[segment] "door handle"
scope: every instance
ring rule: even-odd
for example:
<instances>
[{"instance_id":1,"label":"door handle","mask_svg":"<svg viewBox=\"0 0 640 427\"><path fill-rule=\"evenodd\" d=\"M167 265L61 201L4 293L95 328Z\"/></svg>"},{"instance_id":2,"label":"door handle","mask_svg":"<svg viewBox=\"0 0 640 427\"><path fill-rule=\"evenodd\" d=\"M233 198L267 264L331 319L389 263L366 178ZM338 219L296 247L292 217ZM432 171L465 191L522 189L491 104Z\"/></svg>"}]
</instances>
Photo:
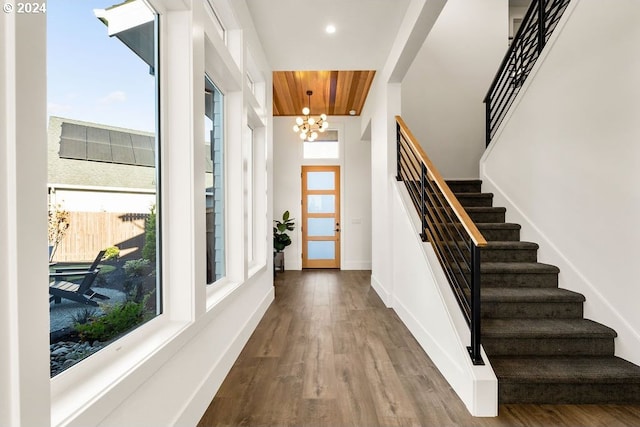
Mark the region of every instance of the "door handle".
<instances>
[{"instance_id":1,"label":"door handle","mask_svg":"<svg viewBox=\"0 0 640 427\"><path fill-rule=\"evenodd\" d=\"M335 232L340 232L339 223L336 223L336 227Z\"/></svg>"}]
</instances>

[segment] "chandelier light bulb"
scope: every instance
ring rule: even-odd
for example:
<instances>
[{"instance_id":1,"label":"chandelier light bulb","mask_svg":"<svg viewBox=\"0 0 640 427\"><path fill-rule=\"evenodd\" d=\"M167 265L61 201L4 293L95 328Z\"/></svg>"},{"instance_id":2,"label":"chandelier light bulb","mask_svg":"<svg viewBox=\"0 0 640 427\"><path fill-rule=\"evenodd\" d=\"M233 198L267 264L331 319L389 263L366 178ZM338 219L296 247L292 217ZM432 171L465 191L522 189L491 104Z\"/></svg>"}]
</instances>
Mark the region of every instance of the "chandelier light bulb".
<instances>
[{"instance_id":1,"label":"chandelier light bulb","mask_svg":"<svg viewBox=\"0 0 640 427\"><path fill-rule=\"evenodd\" d=\"M324 132L328 127L327 117L325 113L316 118L310 116L311 95L314 93L309 89L306 93L308 97L308 105L302 109L302 113L305 117L296 117L296 123L293 127L294 132L299 133L299 137L303 140L308 141L314 141L318 136L318 132Z\"/></svg>"}]
</instances>

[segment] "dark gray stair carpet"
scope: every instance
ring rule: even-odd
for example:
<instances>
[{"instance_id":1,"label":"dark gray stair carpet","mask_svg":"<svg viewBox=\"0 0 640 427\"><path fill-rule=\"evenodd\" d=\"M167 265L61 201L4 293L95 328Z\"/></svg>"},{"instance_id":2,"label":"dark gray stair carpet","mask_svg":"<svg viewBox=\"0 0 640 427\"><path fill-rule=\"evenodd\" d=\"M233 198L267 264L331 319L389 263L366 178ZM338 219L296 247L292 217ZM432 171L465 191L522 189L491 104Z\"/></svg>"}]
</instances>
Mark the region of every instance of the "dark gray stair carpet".
<instances>
[{"instance_id":1,"label":"dark gray stair carpet","mask_svg":"<svg viewBox=\"0 0 640 427\"><path fill-rule=\"evenodd\" d=\"M616 332L608 327L583 317L584 295L557 287L560 270L555 266L537 262L537 243L520 241L520 224L505 223L506 208L492 206L494 195L481 193L481 180L454 180L447 183L489 244L481 252L482 343L498 379L500 403L585 404L640 403L640 367L613 355Z\"/></svg>"},{"instance_id":2,"label":"dark gray stair carpet","mask_svg":"<svg viewBox=\"0 0 640 427\"><path fill-rule=\"evenodd\" d=\"M515 403L560 404L637 404L640 393L640 367L618 357L600 357L572 356L570 357L491 357L491 364L499 380L499 400L502 404Z\"/></svg>"},{"instance_id":3,"label":"dark gray stair carpet","mask_svg":"<svg viewBox=\"0 0 640 427\"><path fill-rule=\"evenodd\" d=\"M521 319L513 318L511 319L484 319L482 326L482 343L487 354L495 356L566 356L577 355L600 356L614 356L614 345L613 340L616 336L615 331L601 324L585 319Z\"/></svg>"},{"instance_id":4,"label":"dark gray stair carpet","mask_svg":"<svg viewBox=\"0 0 640 427\"><path fill-rule=\"evenodd\" d=\"M582 294L559 288L520 288L491 287L482 289L481 299L482 303L482 318L581 318L583 314L583 303L585 299Z\"/></svg>"},{"instance_id":5,"label":"dark gray stair carpet","mask_svg":"<svg viewBox=\"0 0 640 427\"><path fill-rule=\"evenodd\" d=\"M464 207L491 207L492 205L493 194L489 193L458 193L456 195L460 203Z\"/></svg>"},{"instance_id":6,"label":"dark gray stair carpet","mask_svg":"<svg viewBox=\"0 0 640 427\"><path fill-rule=\"evenodd\" d=\"M502 207L484 206L477 207L466 207L465 209L472 220L477 223L479 222L482 223L484 222L489 223L505 223L505 218L506 208Z\"/></svg>"},{"instance_id":7,"label":"dark gray stair carpet","mask_svg":"<svg viewBox=\"0 0 640 427\"><path fill-rule=\"evenodd\" d=\"M483 262L536 262L537 258L537 251L539 247L536 243L516 241L489 241L487 246L482 249L481 258Z\"/></svg>"},{"instance_id":8,"label":"dark gray stair carpet","mask_svg":"<svg viewBox=\"0 0 640 427\"><path fill-rule=\"evenodd\" d=\"M527 263L521 262L481 262L481 282L483 287L507 286L526 287L557 287L559 269L555 266L541 263L531 262Z\"/></svg>"},{"instance_id":9,"label":"dark gray stair carpet","mask_svg":"<svg viewBox=\"0 0 640 427\"><path fill-rule=\"evenodd\" d=\"M511 223L476 223L476 226L483 235L487 241L520 241L520 231L521 227L519 224Z\"/></svg>"}]
</instances>

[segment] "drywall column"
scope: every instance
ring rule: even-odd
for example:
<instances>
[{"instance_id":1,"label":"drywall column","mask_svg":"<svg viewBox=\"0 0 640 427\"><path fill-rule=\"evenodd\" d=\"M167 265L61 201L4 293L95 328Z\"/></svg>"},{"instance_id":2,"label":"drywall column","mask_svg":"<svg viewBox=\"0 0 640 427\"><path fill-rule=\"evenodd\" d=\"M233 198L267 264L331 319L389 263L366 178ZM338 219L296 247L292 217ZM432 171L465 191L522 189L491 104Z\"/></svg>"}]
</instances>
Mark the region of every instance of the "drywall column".
<instances>
[{"instance_id":1,"label":"drywall column","mask_svg":"<svg viewBox=\"0 0 640 427\"><path fill-rule=\"evenodd\" d=\"M46 102L42 94L46 92L46 27L44 14L19 14L7 8L12 3L6 3L0 18L0 286L0 379L0 425L23 426L48 426L50 394L49 383L49 347L48 320L46 214ZM34 253L33 248L43 248Z\"/></svg>"},{"instance_id":2,"label":"drywall column","mask_svg":"<svg viewBox=\"0 0 640 427\"><path fill-rule=\"evenodd\" d=\"M372 219L372 285L387 305L392 307L393 282L392 262L393 250L391 242L392 219L390 206L392 185L395 181L396 169L396 150L395 146L396 134L395 116L401 113L401 84L409 67L420 47L436 22L447 0L411 0L406 14L383 70L376 75L362 114L362 129L371 129Z\"/></svg>"},{"instance_id":3,"label":"drywall column","mask_svg":"<svg viewBox=\"0 0 640 427\"><path fill-rule=\"evenodd\" d=\"M400 111L400 84L396 83L389 84L377 78L374 82L375 86L371 93L374 97L373 102L374 109L371 113L371 174L372 196L371 204L372 208L372 271L371 284L388 307L393 306L392 296L393 292L393 279L392 263L393 251L391 235L392 231L392 213L390 208L391 186L395 179L396 172L395 161L395 117Z\"/></svg>"}]
</instances>

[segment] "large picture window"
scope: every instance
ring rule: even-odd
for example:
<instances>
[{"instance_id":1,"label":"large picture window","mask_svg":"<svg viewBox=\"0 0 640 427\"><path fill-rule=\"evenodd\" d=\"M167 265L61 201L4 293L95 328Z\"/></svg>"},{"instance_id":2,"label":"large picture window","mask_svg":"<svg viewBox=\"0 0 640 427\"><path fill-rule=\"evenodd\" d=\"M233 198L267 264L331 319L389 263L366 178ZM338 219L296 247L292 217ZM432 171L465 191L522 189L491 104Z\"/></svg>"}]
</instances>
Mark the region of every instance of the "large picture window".
<instances>
[{"instance_id":1,"label":"large picture window","mask_svg":"<svg viewBox=\"0 0 640 427\"><path fill-rule=\"evenodd\" d=\"M48 135L49 266L51 377L61 373L161 313L159 218L161 212L159 200L158 81L158 16L144 0L96 0L89 2L70 0L48 0L47 5L47 92L49 124Z\"/></svg>"},{"instance_id":2,"label":"large picture window","mask_svg":"<svg viewBox=\"0 0 640 427\"><path fill-rule=\"evenodd\" d=\"M225 276L225 203L224 180L224 150L223 127L223 95L207 76L205 82L205 122L206 170L205 180L206 184L206 265L207 283L211 284Z\"/></svg>"}]
</instances>

